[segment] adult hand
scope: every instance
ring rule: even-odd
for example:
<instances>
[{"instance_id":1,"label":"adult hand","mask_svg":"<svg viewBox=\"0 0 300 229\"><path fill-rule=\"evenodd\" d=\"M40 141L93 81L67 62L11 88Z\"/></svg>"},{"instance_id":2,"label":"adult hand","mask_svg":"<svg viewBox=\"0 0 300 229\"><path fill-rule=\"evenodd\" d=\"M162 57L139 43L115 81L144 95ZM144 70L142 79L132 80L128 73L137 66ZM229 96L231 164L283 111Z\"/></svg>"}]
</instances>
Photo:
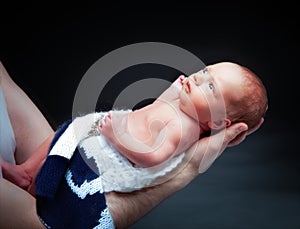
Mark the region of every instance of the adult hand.
<instances>
[{"instance_id":1,"label":"adult hand","mask_svg":"<svg viewBox=\"0 0 300 229\"><path fill-rule=\"evenodd\" d=\"M262 122L254 129L247 131L248 128L246 124L242 123L236 123L216 134L208 137L203 138L197 142L186 152L187 154L186 161L182 163L183 167L179 168L176 173L168 180L158 185L130 193L115 193L117 192L106 193L106 197L112 217L117 228L127 228L142 217L161 202L173 194L182 189L196 177L199 175L199 167L205 154L214 155L220 155L228 145L231 142L238 137L238 141L235 141L235 145L242 142L245 138L247 134L249 134L258 129ZM237 136L244 136L241 138Z\"/></svg>"},{"instance_id":2,"label":"adult hand","mask_svg":"<svg viewBox=\"0 0 300 229\"><path fill-rule=\"evenodd\" d=\"M16 185L23 189L27 189L31 183L32 182L32 178L22 166L20 165L11 164L11 163L4 161L0 156L0 163L1 165L0 170L2 166L3 177Z\"/></svg>"},{"instance_id":3,"label":"adult hand","mask_svg":"<svg viewBox=\"0 0 300 229\"><path fill-rule=\"evenodd\" d=\"M213 163L216 158L220 156L227 146L231 146L236 145L242 142L246 137L248 135L252 133L259 128L263 121L263 119L256 127L248 131L247 125L243 123L238 123L234 124L218 133L201 139L186 151L187 155L184 162L182 163L182 167L177 170L177 174L168 182L174 182L174 185L178 185L179 190L184 187L191 181L201 173L202 173Z\"/></svg>"},{"instance_id":4,"label":"adult hand","mask_svg":"<svg viewBox=\"0 0 300 229\"><path fill-rule=\"evenodd\" d=\"M246 137L248 135L249 135L254 132L258 129L259 129L262 124L263 124L264 120L264 118L261 118L259 122L258 122L256 126L255 126L251 129L247 131L245 131L238 135L232 140L228 143L228 147L231 147L237 145L243 141Z\"/></svg>"}]
</instances>

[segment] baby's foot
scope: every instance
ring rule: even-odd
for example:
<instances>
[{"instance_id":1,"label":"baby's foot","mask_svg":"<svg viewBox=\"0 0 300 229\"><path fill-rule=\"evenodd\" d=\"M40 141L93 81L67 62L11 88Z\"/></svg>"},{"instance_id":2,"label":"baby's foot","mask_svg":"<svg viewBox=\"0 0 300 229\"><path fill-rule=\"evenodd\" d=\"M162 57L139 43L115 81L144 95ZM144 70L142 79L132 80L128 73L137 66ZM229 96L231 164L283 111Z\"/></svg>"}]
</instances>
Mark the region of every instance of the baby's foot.
<instances>
[{"instance_id":1,"label":"baby's foot","mask_svg":"<svg viewBox=\"0 0 300 229\"><path fill-rule=\"evenodd\" d=\"M126 125L127 115L129 114L125 114L116 112L109 112L108 115L101 120L99 127L100 132L105 136L107 140L108 140L112 143L115 143L118 139L118 137L124 133L126 129Z\"/></svg>"}]
</instances>

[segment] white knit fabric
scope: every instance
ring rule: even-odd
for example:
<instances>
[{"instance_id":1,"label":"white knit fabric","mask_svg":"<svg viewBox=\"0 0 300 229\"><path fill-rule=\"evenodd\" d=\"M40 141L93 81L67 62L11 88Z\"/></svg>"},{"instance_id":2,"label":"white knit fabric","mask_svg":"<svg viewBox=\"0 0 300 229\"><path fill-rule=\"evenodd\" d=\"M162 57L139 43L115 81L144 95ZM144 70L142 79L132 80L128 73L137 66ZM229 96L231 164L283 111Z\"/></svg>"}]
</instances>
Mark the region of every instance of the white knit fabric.
<instances>
[{"instance_id":1,"label":"white knit fabric","mask_svg":"<svg viewBox=\"0 0 300 229\"><path fill-rule=\"evenodd\" d=\"M62 156L68 159L72 157L74 152L80 141L81 141L90 135L95 123L100 119L102 119L107 113L101 112L103 113L94 113L88 114L84 116L75 118L58 140L51 150L49 154L50 156L53 155L57 155Z\"/></svg>"},{"instance_id":2,"label":"white knit fabric","mask_svg":"<svg viewBox=\"0 0 300 229\"><path fill-rule=\"evenodd\" d=\"M93 158L97 166L98 170L97 172L100 176L102 180L102 184L104 192L116 191L123 192L130 192L136 190L138 190L151 185L156 179L161 177L165 175L174 169L182 160L184 156L184 153L178 156L171 159L158 169L150 168L135 167L122 155L111 145L107 142L103 135L98 136L93 136L84 140L80 143L80 147L84 149L83 151L88 159Z\"/></svg>"},{"instance_id":3,"label":"white knit fabric","mask_svg":"<svg viewBox=\"0 0 300 229\"><path fill-rule=\"evenodd\" d=\"M114 229L115 227L113 221L113 220L110 213L108 208L105 208L101 213L101 217L99 221L99 225L97 225L97 226L93 228L95 229Z\"/></svg>"},{"instance_id":4,"label":"white knit fabric","mask_svg":"<svg viewBox=\"0 0 300 229\"><path fill-rule=\"evenodd\" d=\"M77 195L81 198L88 194L90 192L108 192L112 191L129 192L149 186L157 179L167 174L179 165L185 154L183 153L173 158L162 165L158 166L155 168L147 168L135 167L108 142L106 141L105 137L93 129L98 121L107 115L108 112L102 112L98 113L93 113L77 118L70 124L66 130L58 140L50 152L49 155L59 155L69 159L71 159L75 149L78 145L84 150L80 150L81 153L85 153L87 159L93 158L97 167L96 173L101 175L95 180L77 187L72 180L72 175L69 170L66 175L67 182L72 189L76 190ZM122 110L114 112L130 112L130 110Z\"/></svg>"}]
</instances>

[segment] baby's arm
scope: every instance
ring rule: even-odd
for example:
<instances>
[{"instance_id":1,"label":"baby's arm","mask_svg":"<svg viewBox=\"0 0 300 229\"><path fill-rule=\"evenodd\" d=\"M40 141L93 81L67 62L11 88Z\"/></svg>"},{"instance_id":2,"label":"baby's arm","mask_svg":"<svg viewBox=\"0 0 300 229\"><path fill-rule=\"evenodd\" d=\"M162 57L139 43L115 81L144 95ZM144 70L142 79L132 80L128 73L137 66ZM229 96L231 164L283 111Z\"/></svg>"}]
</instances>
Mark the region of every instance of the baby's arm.
<instances>
[{"instance_id":1,"label":"baby's arm","mask_svg":"<svg viewBox=\"0 0 300 229\"><path fill-rule=\"evenodd\" d=\"M180 140L180 137L176 128L176 123L171 121L164 127L163 127L155 140L151 146L133 137L128 131L128 129L118 126L118 128L113 128L112 116L108 115L103 121L100 125L100 130L101 132L111 144L112 144L127 158L133 163L138 165L142 167L151 167L160 164L170 158L171 156L177 154L175 152ZM124 131L119 131L121 129ZM117 131L114 129L118 129Z\"/></svg>"}]
</instances>

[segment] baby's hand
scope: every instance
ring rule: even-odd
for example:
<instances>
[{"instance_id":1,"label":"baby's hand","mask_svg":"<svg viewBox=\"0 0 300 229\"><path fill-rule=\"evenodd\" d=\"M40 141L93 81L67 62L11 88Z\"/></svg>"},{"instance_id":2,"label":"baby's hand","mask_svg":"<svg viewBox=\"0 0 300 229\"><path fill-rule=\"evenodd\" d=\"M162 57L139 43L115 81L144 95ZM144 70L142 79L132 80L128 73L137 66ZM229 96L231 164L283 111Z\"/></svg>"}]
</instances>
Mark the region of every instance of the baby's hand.
<instances>
[{"instance_id":1,"label":"baby's hand","mask_svg":"<svg viewBox=\"0 0 300 229\"><path fill-rule=\"evenodd\" d=\"M181 86L182 85L183 85L185 80L185 76L181 75L179 78Z\"/></svg>"},{"instance_id":2,"label":"baby's hand","mask_svg":"<svg viewBox=\"0 0 300 229\"><path fill-rule=\"evenodd\" d=\"M26 190L30 185L32 181L32 177L28 174L22 166L23 165L17 165L2 161L1 164L4 178L10 181L21 188Z\"/></svg>"}]
</instances>

